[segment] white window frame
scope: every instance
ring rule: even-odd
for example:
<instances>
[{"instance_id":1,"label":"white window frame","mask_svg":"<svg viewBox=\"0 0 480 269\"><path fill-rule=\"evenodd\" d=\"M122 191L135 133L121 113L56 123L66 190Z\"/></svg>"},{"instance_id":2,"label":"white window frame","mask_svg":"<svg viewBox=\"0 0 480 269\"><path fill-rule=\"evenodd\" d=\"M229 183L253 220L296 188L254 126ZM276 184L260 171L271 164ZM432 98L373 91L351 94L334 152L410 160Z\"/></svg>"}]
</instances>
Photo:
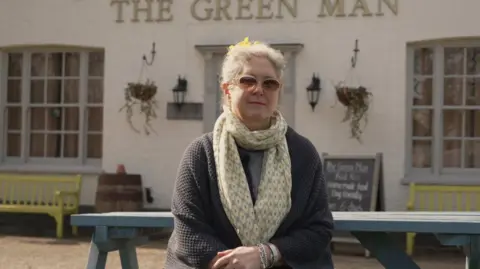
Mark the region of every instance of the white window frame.
<instances>
[{"instance_id":1,"label":"white window frame","mask_svg":"<svg viewBox=\"0 0 480 269\"><path fill-rule=\"evenodd\" d=\"M0 170L7 169L10 167L34 165L32 166L60 167L64 170L69 171L71 167L96 167L100 168L102 163L102 158L87 158L87 133L88 107L104 107L104 101L100 104L92 104L87 102L88 92L87 83L89 78L96 78L88 76L88 53L93 52L105 52L101 49L76 48L54 47L26 47L22 48L0 50L0 108L3 113L0 119L0 125L3 129L0 133L0 139L2 147L0 154ZM50 53L69 52L80 53L80 65L79 98L78 106L80 110L79 113L79 132L78 145L79 153L77 158L41 158L29 157L29 150L30 120L29 114L30 110L30 85L31 57L32 53ZM7 132L6 119L8 71L8 53L23 53L22 76L21 88L22 94L21 107L22 111L21 142L21 157L7 157L6 136ZM104 73L102 79L104 84ZM96 133L103 133L102 130Z\"/></svg>"},{"instance_id":2,"label":"white window frame","mask_svg":"<svg viewBox=\"0 0 480 269\"><path fill-rule=\"evenodd\" d=\"M406 143L405 166L406 175L403 181L404 183L415 182L421 183L456 184L478 184L480 180L478 176L480 173L480 169L474 168L442 168L443 158L443 130L442 109L449 106L443 106L444 70L444 49L450 47L461 47L465 48L472 47L480 47L480 39L474 39L470 40L451 40L420 42L407 45L407 72L406 125ZM412 138L413 126L412 115L413 105L414 51L420 48L432 48L434 57L432 88L433 92L432 99L433 114L432 125L432 137L431 168L416 168L412 166ZM467 106L472 109L480 109L480 106Z\"/></svg>"}]
</instances>

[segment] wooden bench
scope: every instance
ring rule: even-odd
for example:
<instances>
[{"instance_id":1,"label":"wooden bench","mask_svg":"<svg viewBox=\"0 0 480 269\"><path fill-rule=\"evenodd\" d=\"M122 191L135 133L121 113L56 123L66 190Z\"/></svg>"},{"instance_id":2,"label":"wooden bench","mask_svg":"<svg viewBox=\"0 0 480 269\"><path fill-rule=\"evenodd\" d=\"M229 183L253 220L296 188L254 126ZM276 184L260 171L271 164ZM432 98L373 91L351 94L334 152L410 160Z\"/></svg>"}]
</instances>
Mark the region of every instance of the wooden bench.
<instances>
[{"instance_id":1,"label":"wooden bench","mask_svg":"<svg viewBox=\"0 0 480 269\"><path fill-rule=\"evenodd\" d=\"M471 211L480 211L480 186L465 186L443 185L431 185L410 183L409 198L407 206L407 211L425 211L436 212L447 211L451 212L454 211L458 212ZM407 233L406 238L406 251L408 255L412 255L414 251L415 239L416 233Z\"/></svg>"},{"instance_id":2,"label":"wooden bench","mask_svg":"<svg viewBox=\"0 0 480 269\"><path fill-rule=\"evenodd\" d=\"M0 174L0 212L15 213L47 214L54 218L56 222L56 234L57 238L63 238L64 216L78 213L81 184L81 175L71 176L37 175L29 174ZM77 235L78 231L76 226L72 226L72 234Z\"/></svg>"}]
</instances>

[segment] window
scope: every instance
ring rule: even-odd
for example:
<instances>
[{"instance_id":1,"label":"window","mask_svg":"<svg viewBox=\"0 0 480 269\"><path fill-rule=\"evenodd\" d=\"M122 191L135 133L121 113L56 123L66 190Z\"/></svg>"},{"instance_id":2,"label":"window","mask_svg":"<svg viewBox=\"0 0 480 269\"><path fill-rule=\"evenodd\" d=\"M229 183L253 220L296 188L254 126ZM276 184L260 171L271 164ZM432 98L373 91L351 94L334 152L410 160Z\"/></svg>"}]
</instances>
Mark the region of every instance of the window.
<instances>
[{"instance_id":1,"label":"window","mask_svg":"<svg viewBox=\"0 0 480 269\"><path fill-rule=\"evenodd\" d=\"M3 156L5 162L19 163L74 164L78 165L99 162L102 156L103 102L103 87L104 55L103 51L52 50L33 50L7 52L3 54L5 59L3 77L2 104L4 113L3 126Z\"/></svg>"},{"instance_id":2,"label":"window","mask_svg":"<svg viewBox=\"0 0 480 269\"><path fill-rule=\"evenodd\" d=\"M408 85L411 90L409 101L411 108L409 115L411 125L409 126L410 138L409 147L411 154L409 160L411 169L429 170L432 174L440 174L464 172L478 172L480 168L480 46L447 46L435 45L412 48L409 61L410 71Z\"/></svg>"}]
</instances>

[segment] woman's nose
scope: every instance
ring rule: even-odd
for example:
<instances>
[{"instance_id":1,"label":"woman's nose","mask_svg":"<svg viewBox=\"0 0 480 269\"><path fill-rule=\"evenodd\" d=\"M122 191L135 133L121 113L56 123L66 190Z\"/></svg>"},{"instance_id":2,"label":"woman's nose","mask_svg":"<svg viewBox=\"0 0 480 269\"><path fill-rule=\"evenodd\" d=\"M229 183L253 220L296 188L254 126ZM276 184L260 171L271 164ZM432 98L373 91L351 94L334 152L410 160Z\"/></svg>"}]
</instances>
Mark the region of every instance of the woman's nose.
<instances>
[{"instance_id":1,"label":"woman's nose","mask_svg":"<svg viewBox=\"0 0 480 269\"><path fill-rule=\"evenodd\" d=\"M255 94L263 95L264 91L262 85L261 81L260 83L259 81L255 86L252 91L252 94L257 95Z\"/></svg>"}]
</instances>

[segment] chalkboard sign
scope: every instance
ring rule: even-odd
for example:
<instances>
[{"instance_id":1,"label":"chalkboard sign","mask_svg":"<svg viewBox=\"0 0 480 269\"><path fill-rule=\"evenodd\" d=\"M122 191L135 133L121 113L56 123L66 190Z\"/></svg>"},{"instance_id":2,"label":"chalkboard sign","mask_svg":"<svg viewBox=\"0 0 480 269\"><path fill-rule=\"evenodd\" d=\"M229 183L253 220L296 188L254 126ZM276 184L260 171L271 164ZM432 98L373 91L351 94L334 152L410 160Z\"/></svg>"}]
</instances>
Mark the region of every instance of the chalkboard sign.
<instances>
[{"instance_id":1,"label":"chalkboard sign","mask_svg":"<svg viewBox=\"0 0 480 269\"><path fill-rule=\"evenodd\" d=\"M324 154L323 157L324 175L326 182L329 200L329 207L331 211L379 211L383 210L383 177L381 172L382 160L382 155L379 153L373 156L336 156Z\"/></svg>"}]
</instances>

